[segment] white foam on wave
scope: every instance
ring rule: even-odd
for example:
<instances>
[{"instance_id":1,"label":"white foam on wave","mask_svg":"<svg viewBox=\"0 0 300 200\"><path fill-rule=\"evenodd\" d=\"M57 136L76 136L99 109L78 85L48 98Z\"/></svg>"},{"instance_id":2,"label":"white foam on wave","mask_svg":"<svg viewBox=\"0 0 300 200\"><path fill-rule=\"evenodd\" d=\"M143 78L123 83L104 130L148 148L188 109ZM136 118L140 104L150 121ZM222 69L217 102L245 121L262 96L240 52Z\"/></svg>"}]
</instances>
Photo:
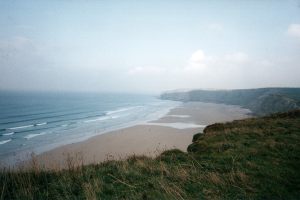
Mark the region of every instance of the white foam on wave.
<instances>
[{"instance_id":1,"label":"white foam on wave","mask_svg":"<svg viewBox=\"0 0 300 200\"><path fill-rule=\"evenodd\" d=\"M111 111L107 111L106 114L109 115L117 113L123 112L137 108L141 107L143 106L134 106L130 107L127 107L115 110Z\"/></svg>"},{"instance_id":2,"label":"white foam on wave","mask_svg":"<svg viewBox=\"0 0 300 200\"><path fill-rule=\"evenodd\" d=\"M116 119L121 117L121 115L114 115L116 116L111 116L111 119Z\"/></svg>"},{"instance_id":3,"label":"white foam on wave","mask_svg":"<svg viewBox=\"0 0 300 200\"><path fill-rule=\"evenodd\" d=\"M42 123L37 123L36 126L40 126L48 124L46 123L48 122L44 122Z\"/></svg>"},{"instance_id":4,"label":"white foam on wave","mask_svg":"<svg viewBox=\"0 0 300 200\"><path fill-rule=\"evenodd\" d=\"M7 136L12 135L16 132L9 132L11 133L6 133L2 134L3 136Z\"/></svg>"},{"instance_id":5,"label":"white foam on wave","mask_svg":"<svg viewBox=\"0 0 300 200\"><path fill-rule=\"evenodd\" d=\"M83 121L86 123L98 121L102 121L112 118L108 116L104 117L101 117L94 119Z\"/></svg>"},{"instance_id":6,"label":"white foam on wave","mask_svg":"<svg viewBox=\"0 0 300 200\"><path fill-rule=\"evenodd\" d=\"M48 124L46 123L48 122L43 122L41 123L33 124L21 126L14 127L6 128L6 130L12 130L23 129L32 127L36 126L40 126Z\"/></svg>"},{"instance_id":7,"label":"white foam on wave","mask_svg":"<svg viewBox=\"0 0 300 200\"><path fill-rule=\"evenodd\" d=\"M103 121L111 119L115 119L121 117L121 115L115 115L113 116L109 116L101 117L94 119L84 121L84 123L87 123L99 121Z\"/></svg>"},{"instance_id":8,"label":"white foam on wave","mask_svg":"<svg viewBox=\"0 0 300 200\"><path fill-rule=\"evenodd\" d=\"M206 126L207 125L202 125L191 123L152 123L148 122L150 123L146 123L146 125L152 125L163 126L179 129L195 128L205 128Z\"/></svg>"},{"instance_id":9,"label":"white foam on wave","mask_svg":"<svg viewBox=\"0 0 300 200\"><path fill-rule=\"evenodd\" d=\"M34 134L30 134L25 136L24 138L26 139L30 139L38 136L44 135L48 132L40 132L42 133Z\"/></svg>"},{"instance_id":10,"label":"white foam on wave","mask_svg":"<svg viewBox=\"0 0 300 200\"><path fill-rule=\"evenodd\" d=\"M15 127L7 128L7 130L13 130L27 128L35 126L33 125L26 125L24 126Z\"/></svg>"},{"instance_id":11,"label":"white foam on wave","mask_svg":"<svg viewBox=\"0 0 300 200\"><path fill-rule=\"evenodd\" d=\"M10 142L12 139L10 139L6 140L0 141L0 145Z\"/></svg>"}]
</instances>

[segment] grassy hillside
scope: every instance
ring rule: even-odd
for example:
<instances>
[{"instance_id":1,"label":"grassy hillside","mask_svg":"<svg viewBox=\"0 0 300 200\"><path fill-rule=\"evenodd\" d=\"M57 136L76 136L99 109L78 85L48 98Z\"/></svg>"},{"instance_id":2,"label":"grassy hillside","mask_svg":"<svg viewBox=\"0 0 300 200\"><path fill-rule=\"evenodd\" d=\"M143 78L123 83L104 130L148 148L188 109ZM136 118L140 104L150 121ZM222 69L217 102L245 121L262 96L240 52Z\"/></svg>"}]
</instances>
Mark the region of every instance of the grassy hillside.
<instances>
[{"instance_id":1,"label":"grassy hillside","mask_svg":"<svg viewBox=\"0 0 300 200\"><path fill-rule=\"evenodd\" d=\"M181 101L196 101L216 103L220 103L234 105L239 105L246 108L250 109L254 114L259 115L264 115L277 112L284 112L300 108L300 88L261 88L257 89L250 89L228 90L193 90L185 92L168 92L161 95L161 99L165 99Z\"/></svg>"},{"instance_id":2,"label":"grassy hillside","mask_svg":"<svg viewBox=\"0 0 300 200\"><path fill-rule=\"evenodd\" d=\"M300 110L292 112L274 115L262 118L255 118L235 121L228 123L210 125L204 130L204 134L195 134L192 144L188 148L188 153L184 153L178 150L171 150L163 153L155 159L134 156L124 161L110 161L100 164L81 167L75 167L71 162L68 170L58 171L43 171L34 165L31 171L23 172L10 172L6 171L0 173L0 199L129 199L300 199Z\"/></svg>"}]
</instances>

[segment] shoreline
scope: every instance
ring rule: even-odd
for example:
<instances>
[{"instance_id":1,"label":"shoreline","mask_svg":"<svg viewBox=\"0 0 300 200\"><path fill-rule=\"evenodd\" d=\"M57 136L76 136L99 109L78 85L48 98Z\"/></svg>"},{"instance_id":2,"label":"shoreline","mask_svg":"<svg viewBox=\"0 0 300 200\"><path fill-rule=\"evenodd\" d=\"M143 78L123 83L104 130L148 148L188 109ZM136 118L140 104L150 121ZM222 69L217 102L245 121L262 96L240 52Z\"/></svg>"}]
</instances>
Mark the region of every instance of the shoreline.
<instances>
[{"instance_id":1,"label":"shoreline","mask_svg":"<svg viewBox=\"0 0 300 200\"><path fill-rule=\"evenodd\" d=\"M127 128L146 123L153 120L156 120L164 116L172 109L182 104L181 102L170 101L171 103L159 110L156 110L153 112L143 116L144 117L134 119L134 120L115 125L109 127L99 128L89 128L86 130L81 127L77 127L77 129L81 128L83 130L79 131L77 130L69 131L71 134L73 131L73 137L65 136L59 132L55 134L63 137L62 139L56 140L51 143L41 146L30 147L21 151L11 152L4 156L0 157L1 162L0 164L0 168L7 168L16 167L32 159L33 155L35 157L44 153L66 145L74 144L82 142L94 137L97 136ZM106 111L109 113L113 113L117 111L118 112L120 108L116 109L116 110L112 109L112 111ZM128 106L130 107L125 107L125 109L136 107L139 106ZM24 137L25 139L30 140L31 138ZM49 139L52 140L51 138L45 138L45 140ZM165 101L169 103L169 100ZM39 135L43 135L43 134L36 134ZM44 134L45 136L49 134ZM95 126L95 124L91 125Z\"/></svg>"},{"instance_id":2,"label":"shoreline","mask_svg":"<svg viewBox=\"0 0 300 200\"><path fill-rule=\"evenodd\" d=\"M164 116L156 120L100 134L83 141L64 145L38 155L35 158L39 166L43 168L57 169L66 168L71 160L73 165L85 165L95 163L99 163L108 160L116 160L125 159L130 156L135 155L143 155L153 157L158 155L165 150L177 148L185 152L188 145L191 144L193 135L197 133L202 132L205 126L213 123L230 121L249 117L249 110L236 106L219 104L196 102L188 102L180 105L172 109Z\"/></svg>"}]
</instances>

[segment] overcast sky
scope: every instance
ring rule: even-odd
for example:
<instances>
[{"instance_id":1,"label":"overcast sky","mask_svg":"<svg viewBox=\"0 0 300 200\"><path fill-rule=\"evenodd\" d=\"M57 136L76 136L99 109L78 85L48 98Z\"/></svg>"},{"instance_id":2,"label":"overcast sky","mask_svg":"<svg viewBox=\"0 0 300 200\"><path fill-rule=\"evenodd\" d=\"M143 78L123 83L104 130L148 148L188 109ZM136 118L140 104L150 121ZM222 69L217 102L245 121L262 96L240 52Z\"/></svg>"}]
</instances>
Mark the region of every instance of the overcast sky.
<instances>
[{"instance_id":1,"label":"overcast sky","mask_svg":"<svg viewBox=\"0 0 300 200\"><path fill-rule=\"evenodd\" d=\"M91 1L58 1L0 0L0 90L41 90L100 91L154 93L172 89L195 88L218 88L222 89L268 87L275 86L300 87L300 0L286 0L216 1L188 1L184 0L156 1Z\"/></svg>"}]
</instances>

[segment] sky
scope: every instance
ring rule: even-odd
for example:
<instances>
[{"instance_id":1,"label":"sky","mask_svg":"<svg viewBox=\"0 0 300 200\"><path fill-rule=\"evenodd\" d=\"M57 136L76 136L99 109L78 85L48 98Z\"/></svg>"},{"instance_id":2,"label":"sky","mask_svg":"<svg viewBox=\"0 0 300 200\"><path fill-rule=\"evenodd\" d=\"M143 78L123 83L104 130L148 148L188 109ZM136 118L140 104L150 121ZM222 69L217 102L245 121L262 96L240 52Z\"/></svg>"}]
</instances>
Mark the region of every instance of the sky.
<instances>
[{"instance_id":1,"label":"sky","mask_svg":"<svg viewBox=\"0 0 300 200\"><path fill-rule=\"evenodd\" d=\"M85 91L108 92L155 93L168 90L181 89L228 89L270 87L300 87L300 0L253 0L249 1L227 0L196 1L174 0L129 1L63 0L40 1L20 0L0 0L0 90L45 91Z\"/></svg>"}]
</instances>

